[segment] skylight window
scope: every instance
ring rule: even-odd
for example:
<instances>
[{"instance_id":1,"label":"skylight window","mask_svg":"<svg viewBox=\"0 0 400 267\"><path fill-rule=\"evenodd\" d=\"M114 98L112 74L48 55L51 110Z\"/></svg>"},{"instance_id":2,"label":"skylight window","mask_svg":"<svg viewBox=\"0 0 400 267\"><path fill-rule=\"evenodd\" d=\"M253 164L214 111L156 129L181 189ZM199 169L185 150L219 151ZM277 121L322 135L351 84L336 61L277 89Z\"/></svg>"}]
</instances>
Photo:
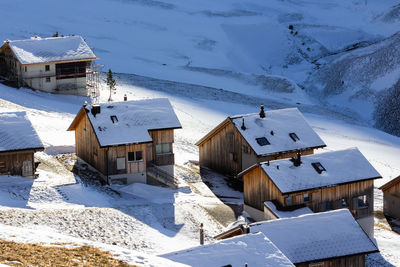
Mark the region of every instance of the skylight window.
<instances>
[{"instance_id":1,"label":"skylight window","mask_svg":"<svg viewBox=\"0 0 400 267\"><path fill-rule=\"evenodd\" d=\"M111 117L110 115L110 118L113 123L118 122L118 119L116 115L112 115Z\"/></svg>"},{"instance_id":2,"label":"skylight window","mask_svg":"<svg viewBox=\"0 0 400 267\"><path fill-rule=\"evenodd\" d=\"M318 173L320 174L324 171L326 171L326 170L322 165L320 162L313 162L315 163L311 163L311 164Z\"/></svg>"},{"instance_id":3,"label":"skylight window","mask_svg":"<svg viewBox=\"0 0 400 267\"><path fill-rule=\"evenodd\" d=\"M298 136L297 137L296 133L289 133L290 138L295 142L296 142L300 140Z\"/></svg>"},{"instance_id":4,"label":"skylight window","mask_svg":"<svg viewBox=\"0 0 400 267\"><path fill-rule=\"evenodd\" d=\"M257 143L261 146L270 145L270 142L264 137L260 137L262 138L256 138Z\"/></svg>"}]
</instances>

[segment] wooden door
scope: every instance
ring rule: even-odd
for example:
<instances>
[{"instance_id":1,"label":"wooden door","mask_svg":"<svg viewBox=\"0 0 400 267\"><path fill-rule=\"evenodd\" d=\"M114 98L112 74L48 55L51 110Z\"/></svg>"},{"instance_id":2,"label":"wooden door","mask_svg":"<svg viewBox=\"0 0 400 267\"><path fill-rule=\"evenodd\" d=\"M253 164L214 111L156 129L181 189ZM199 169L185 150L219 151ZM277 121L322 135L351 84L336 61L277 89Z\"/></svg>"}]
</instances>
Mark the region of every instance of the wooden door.
<instances>
[{"instance_id":1,"label":"wooden door","mask_svg":"<svg viewBox=\"0 0 400 267\"><path fill-rule=\"evenodd\" d=\"M22 176L26 177L27 176L32 176L33 174L32 162L29 160L25 160L24 162L23 160L22 172Z\"/></svg>"}]
</instances>

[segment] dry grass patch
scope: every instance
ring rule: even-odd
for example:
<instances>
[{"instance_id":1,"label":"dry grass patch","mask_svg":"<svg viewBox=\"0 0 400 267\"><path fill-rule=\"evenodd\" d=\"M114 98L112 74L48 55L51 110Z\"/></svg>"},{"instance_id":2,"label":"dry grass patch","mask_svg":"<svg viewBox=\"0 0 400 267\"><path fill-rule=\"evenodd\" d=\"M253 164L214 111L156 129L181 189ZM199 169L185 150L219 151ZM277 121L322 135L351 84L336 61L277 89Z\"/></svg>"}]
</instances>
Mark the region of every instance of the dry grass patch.
<instances>
[{"instance_id":1,"label":"dry grass patch","mask_svg":"<svg viewBox=\"0 0 400 267\"><path fill-rule=\"evenodd\" d=\"M109 252L105 252L90 246L83 246L71 248L62 247L63 244L53 244L57 246L45 246L38 244L27 244L4 240L0 239L0 263L6 264L12 266L94 266L119 266L123 267L128 266L132 266L120 260L115 259Z\"/></svg>"}]
</instances>

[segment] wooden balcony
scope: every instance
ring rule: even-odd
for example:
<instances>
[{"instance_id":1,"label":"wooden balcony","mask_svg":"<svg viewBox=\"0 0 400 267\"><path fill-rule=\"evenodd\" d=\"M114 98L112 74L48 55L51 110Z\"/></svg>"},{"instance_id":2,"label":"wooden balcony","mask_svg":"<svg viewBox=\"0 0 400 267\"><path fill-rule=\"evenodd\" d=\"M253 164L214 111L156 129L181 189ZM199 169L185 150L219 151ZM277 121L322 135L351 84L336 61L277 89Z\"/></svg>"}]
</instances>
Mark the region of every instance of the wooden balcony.
<instances>
[{"instance_id":1,"label":"wooden balcony","mask_svg":"<svg viewBox=\"0 0 400 267\"><path fill-rule=\"evenodd\" d=\"M159 166L170 165L174 165L175 161L174 160L174 153L167 153L163 154L156 154L154 162L154 164Z\"/></svg>"}]
</instances>

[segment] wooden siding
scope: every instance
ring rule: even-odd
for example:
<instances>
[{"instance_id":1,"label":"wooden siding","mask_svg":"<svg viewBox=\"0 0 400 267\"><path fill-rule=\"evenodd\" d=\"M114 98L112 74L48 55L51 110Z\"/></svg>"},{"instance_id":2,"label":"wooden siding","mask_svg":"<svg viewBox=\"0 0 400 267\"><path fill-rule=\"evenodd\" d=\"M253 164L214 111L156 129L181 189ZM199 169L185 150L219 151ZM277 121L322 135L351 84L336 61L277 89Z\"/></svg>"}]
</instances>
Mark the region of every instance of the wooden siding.
<instances>
[{"instance_id":1,"label":"wooden siding","mask_svg":"<svg viewBox=\"0 0 400 267\"><path fill-rule=\"evenodd\" d=\"M0 153L0 174L18 175L21 176L23 175L23 170L22 170L24 162L25 161L29 162L31 166L30 171L31 169L30 173L26 174L26 176L33 176L35 172L34 154L34 150L27 150L29 151L24 151L6 152Z\"/></svg>"},{"instance_id":2,"label":"wooden siding","mask_svg":"<svg viewBox=\"0 0 400 267\"><path fill-rule=\"evenodd\" d=\"M173 150L174 136L174 130L172 129L168 129L166 130L157 130L149 131L149 133L153 141L152 146L152 147L148 149L152 156L147 158L148 163L150 161L157 165L161 166L168 165L174 165L174 154ZM156 154L156 145L159 144L169 144L170 149L170 153L160 154Z\"/></svg>"},{"instance_id":3,"label":"wooden siding","mask_svg":"<svg viewBox=\"0 0 400 267\"><path fill-rule=\"evenodd\" d=\"M260 166L258 166L244 175L244 203L248 205L263 211L264 209L264 202L274 200L278 201L281 206L286 207L285 198L290 196L292 199L292 206L299 205L305 205L315 212L320 212L329 210L326 203L329 202L330 209L337 209L342 208L342 198L346 200L348 207L355 217L358 218L373 214L373 180L369 180L357 182L325 188L307 190L290 194L282 194L269 177L265 173ZM358 207L357 196L367 195L367 199L368 207L359 209ZM304 203L304 194L309 194L310 201Z\"/></svg>"},{"instance_id":4,"label":"wooden siding","mask_svg":"<svg viewBox=\"0 0 400 267\"><path fill-rule=\"evenodd\" d=\"M207 167L223 174L226 174L230 176L235 176L242 171L257 163L266 161L293 157L297 155L297 152L279 153L267 156L258 156L232 123L228 122L221 125L219 130L210 135L209 138L199 143L199 161L201 166ZM314 149L310 148L302 151L301 155L309 155L314 153Z\"/></svg>"},{"instance_id":5,"label":"wooden siding","mask_svg":"<svg viewBox=\"0 0 400 267\"><path fill-rule=\"evenodd\" d=\"M242 138L232 123L229 123L219 131L212 136L206 141L199 145L199 157L200 165L213 169L221 173L229 175L234 176L239 173L242 169L241 163L242 155Z\"/></svg>"},{"instance_id":6,"label":"wooden siding","mask_svg":"<svg viewBox=\"0 0 400 267\"><path fill-rule=\"evenodd\" d=\"M385 194L389 194L395 196L400 197L400 183L396 183L385 190L384 191Z\"/></svg>"},{"instance_id":7,"label":"wooden siding","mask_svg":"<svg viewBox=\"0 0 400 267\"><path fill-rule=\"evenodd\" d=\"M365 265L365 254L360 254L362 255L346 256L328 260L323 261L325 260L316 261L311 263L295 264L298 267L364 267Z\"/></svg>"},{"instance_id":8,"label":"wooden siding","mask_svg":"<svg viewBox=\"0 0 400 267\"><path fill-rule=\"evenodd\" d=\"M146 144L138 144L136 145L126 145L114 147L109 147L107 152L108 158L107 163L108 161L108 169L109 175L120 174L131 173L146 172ZM128 159L128 152L135 152L138 151L142 151L142 160L129 162ZM117 158L125 158L125 169L119 170L117 168Z\"/></svg>"}]
</instances>

